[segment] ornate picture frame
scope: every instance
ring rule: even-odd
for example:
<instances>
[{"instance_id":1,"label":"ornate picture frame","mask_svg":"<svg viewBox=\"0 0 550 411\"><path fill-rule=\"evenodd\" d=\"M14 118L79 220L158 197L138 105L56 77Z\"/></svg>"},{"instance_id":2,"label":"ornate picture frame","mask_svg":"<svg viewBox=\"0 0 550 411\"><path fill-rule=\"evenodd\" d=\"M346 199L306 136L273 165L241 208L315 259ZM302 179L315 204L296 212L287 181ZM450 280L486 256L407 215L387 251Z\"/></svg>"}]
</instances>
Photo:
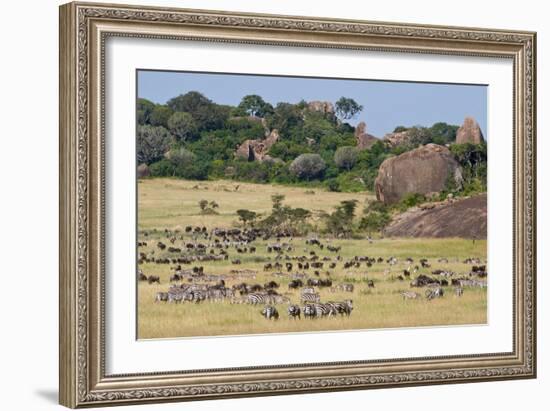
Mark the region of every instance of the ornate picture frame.
<instances>
[{"instance_id":1,"label":"ornate picture frame","mask_svg":"<svg viewBox=\"0 0 550 411\"><path fill-rule=\"evenodd\" d=\"M60 386L60 403L70 408L151 402L178 401L345 390L516 379L536 377L536 52L536 33L528 32L312 18L164 8L127 6L76 2L60 6ZM105 41L112 37L206 41L211 42L384 51L441 55L507 58L513 62L513 128L514 218L513 351L466 355L248 367L201 370L108 375L105 368L105 206L105 87Z\"/></svg>"}]
</instances>

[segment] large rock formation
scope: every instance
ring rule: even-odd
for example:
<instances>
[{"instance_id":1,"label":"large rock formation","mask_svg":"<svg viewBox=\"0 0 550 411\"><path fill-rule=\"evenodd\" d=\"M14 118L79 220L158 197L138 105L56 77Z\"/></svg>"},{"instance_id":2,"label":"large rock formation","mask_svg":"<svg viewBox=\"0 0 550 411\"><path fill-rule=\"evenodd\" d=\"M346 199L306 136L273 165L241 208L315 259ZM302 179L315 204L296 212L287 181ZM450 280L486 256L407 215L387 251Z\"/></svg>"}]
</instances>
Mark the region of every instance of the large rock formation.
<instances>
[{"instance_id":1,"label":"large rock formation","mask_svg":"<svg viewBox=\"0 0 550 411\"><path fill-rule=\"evenodd\" d=\"M331 102L325 101L310 101L312 102L308 102L307 107L310 111L315 111L320 112L326 114L333 114L334 112L334 106Z\"/></svg>"},{"instance_id":2,"label":"large rock formation","mask_svg":"<svg viewBox=\"0 0 550 411\"><path fill-rule=\"evenodd\" d=\"M473 239L487 239L487 194L482 194L473 197L434 204L428 203L424 206L414 208L396 217L384 231L385 236L396 237L457 237Z\"/></svg>"},{"instance_id":3,"label":"large rock formation","mask_svg":"<svg viewBox=\"0 0 550 411\"><path fill-rule=\"evenodd\" d=\"M429 144L388 159L381 164L375 183L375 187L377 199L387 204L398 202L407 194L415 193L429 195L439 192L444 189L449 178L453 178L456 184L462 184L462 174L460 166L447 147L434 144Z\"/></svg>"},{"instance_id":4,"label":"large rock formation","mask_svg":"<svg viewBox=\"0 0 550 411\"><path fill-rule=\"evenodd\" d=\"M456 136L456 143L459 144L470 143L475 144L479 144L483 142L484 138L479 125L475 119L471 117L465 117L463 124L457 131Z\"/></svg>"},{"instance_id":5,"label":"large rock formation","mask_svg":"<svg viewBox=\"0 0 550 411\"><path fill-rule=\"evenodd\" d=\"M150 170L146 163L141 163L137 168L137 177L138 179L142 179L150 176Z\"/></svg>"},{"instance_id":6,"label":"large rock formation","mask_svg":"<svg viewBox=\"0 0 550 411\"><path fill-rule=\"evenodd\" d=\"M274 129L265 137L267 138L261 139L247 140L240 145L237 149L235 155L239 157L247 159L249 161L263 161L266 157L268 153L270 148L278 141L279 137L278 130Z\"/></svg>"},{"instance_id":7,"label":"large rock formation","mask_svg":"<svg viewBox=\"0 0 550 411\"><path fill-rule=\"evenodd\" d=\"M386 142L392 147L394 147L408 144L410 140L410 135L409 133L406 129L405 131L389 133L384 136L383 139Z\"/></svg>"},{"instance_id":8,"label":"large rock formation","mask_svg":"<svg viewBox=\"0 0 550 411\"><path fill-rule=\"evenodd\" d=\"M380 141L375 137L367 133L367 127L365 122L360 122L356 127L355 132L355 136L357 144L357 149L362 150L370 148L375 142Z\"/></svg>"}]
</instances>

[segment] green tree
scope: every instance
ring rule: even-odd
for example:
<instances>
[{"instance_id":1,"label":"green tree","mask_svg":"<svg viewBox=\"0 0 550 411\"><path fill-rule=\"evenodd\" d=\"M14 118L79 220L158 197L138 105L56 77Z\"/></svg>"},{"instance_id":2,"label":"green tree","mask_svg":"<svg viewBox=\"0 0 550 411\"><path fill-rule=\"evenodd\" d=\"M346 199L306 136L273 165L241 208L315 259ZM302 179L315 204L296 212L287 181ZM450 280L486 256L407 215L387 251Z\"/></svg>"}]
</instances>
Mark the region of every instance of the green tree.
<instances>
[{"instance_id":1,"label":"green tree","mask_svg":"<svg viewBox=\"0 0 550 411\"><path fill-rule=\"evenodd\" d=\"M168 129L168 121L174 112L171 108L165 105L156 105L152 111L150 115L149 120L150 124L154 126L162 126Z\"/></svg>"},{"instance_id":2,"label":"green tree","mask_svg":"<svg viewBox=\"0 0 550 411\"><path fill-rule=\"evenodd\" d=\"M256 212L250 210L244 209L240 209L236 211L236 212L239 217L239 220L242 221L243 226L245 227L248 225L253 226L256 219L257 219L258 215Z\"/></svg>"},{"instance_id":3,"label":"green tree","mask_svg":"<svg viewBox=\"0 0 550 411\"><path fill-rule=\"evenodd\" d=\"M197 127L193 118L189 113L183 112L176 112L168 119L168 126L170 131L174 136L178 142L183 143L195 139L198 135L198 131Z\"/></svg>"},{"instance_id":4,"label":"green tree","mask_svg":"<svg viewBox=\"0 0 550 411\"><path fill-rule=\"evenodd\" d=\"M340 168L346 169L348 171L352 169L356 163L358 157L358 153L356 148L351 146L342 146L344 147L339 147L336 151L334 155L334 161L336 165Z\"/></svg>"},{"instance_id":5,"label":"green tree","mask_svg":"<svg viewBox=\"0 0 550 411\"><path fill-rule=\"evenodd\" d=\"M337 206L335 211L330 214L325 214L322 216L326 222L326 227L327 231L336 236L339 237L349 238L353 232L353 222L357 205L357 200L346 200L341 202L339 206Z\"/></svg>"},{"instance_id":6,"label":"green tree","mask_svg":"<svg viewBox=\"0 0 550 411\"><path fill-rule=\"evenodd\" d=\"M192 165L196 160L196 155L190 151L184 148L177 148L169 151L166 156L176 169L180 169L188 167Z\"/></svg>"},{"instance_id":7,"label":"green tree","mask_svg":"<svg viewBox=\"0 0 550 411\"><path fill-rule=\"evenodd\" d=\"M168 100L167 105L175 112L186 112L191 115L199 132L201 131L218 129L223 127L229 116L230 111L230 107L216 104L202 94L196 91L191 91L187 93Z\"/></svg>"},{"instance_id":8,"label":"green tree","mask_svg":"<svg viewBox=\"0 0 550 411\"><path fill-rule=\"evenodd\" d=\"M359 228L366 231L370 235L374 232L383 230L387 226L391 220L391 217L386 213L378 211L368 211L362 218L359 225Z\"/></svg>"},{"instance_id":9,"label":"green tree","mask_svg":"<svg viewBox=\"0 0 550 411\"><path fill-rule=\"evenodd\" d=\"M260 117L264 117L268 114L273 113L273 107L268 103L263 100L263 98L258 95L246 95L241 101L238 108L245 111L248 115Z\"/></svg>"},{"instance_id":10,"label":"green tree","mask_svg":"<svg viewBox=\"0 0 550 411\"><path fill-rule=\"evenodd\" d=\"M137 108L136 106L137 114L137 120L138 124L142 125L149 124L151 114L155 108L155 104L148 100L140 97L137 101Z\"/></svg>"},{"instance_id":11,"label":"green tree","mask_svg":"<svg viewBox=\"0 0 550 411\"><path fill-rule=\"evenodd\" d=\"M341 97L335 104L336 108L336 114L342 119L346 120L350 119L354 117L363 110L363 106L359 104L352 98Z\"/></svg>"},{"instance_id":12,"label":"green tree","mask_svg":"<svg viewBox=\"0 0 550 411\"><path fill-rule=\"evenodd\" d=\"M319 177L326 168L326 163L319 154L302 154L295 159L290 165L289 170L299 178L309 180L316 177Z\"/></svg>"},{"instance_id":13,"label":"green tree","mask_svg":"<svg viewBox=\"0 0 550 411\"><path fill-rule=\"evenodd\" d=\"M164 154L168 149L171 141L171 134L163 127L155 127L148 125L138 125L137 130L137 159L139 163L143 163L150 164L163 158Z\"/></svg>"}]
</instances>

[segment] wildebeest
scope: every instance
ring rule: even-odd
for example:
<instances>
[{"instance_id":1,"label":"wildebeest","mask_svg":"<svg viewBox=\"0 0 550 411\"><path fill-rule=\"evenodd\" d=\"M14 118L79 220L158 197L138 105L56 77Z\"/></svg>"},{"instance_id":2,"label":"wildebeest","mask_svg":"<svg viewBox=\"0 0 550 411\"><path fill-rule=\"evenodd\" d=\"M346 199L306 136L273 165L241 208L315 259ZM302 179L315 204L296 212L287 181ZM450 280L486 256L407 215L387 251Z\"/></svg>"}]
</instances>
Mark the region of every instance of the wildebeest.
<instances>
[{"instance_id":1,"label":"wildebeest","mask_svg":"<svg viewBox=\"0 0 550 411\"><path fill-rule=\"evenodd\" d=\"M149 285L150 284L156 283L160 284L160 276L150 275L147 280Z\"/></svg>"},{"instance_id":2,"label":"wildebeest","mask_svg":"<svg viewBox=\"0 0 550 411\"><path fill-rule=\"evenodd\" d=\"M288 287L290 289L295 289L299 288L303 286L303 281L299 279L294 279L289 282Z\"/></svg>"}]
</instances>

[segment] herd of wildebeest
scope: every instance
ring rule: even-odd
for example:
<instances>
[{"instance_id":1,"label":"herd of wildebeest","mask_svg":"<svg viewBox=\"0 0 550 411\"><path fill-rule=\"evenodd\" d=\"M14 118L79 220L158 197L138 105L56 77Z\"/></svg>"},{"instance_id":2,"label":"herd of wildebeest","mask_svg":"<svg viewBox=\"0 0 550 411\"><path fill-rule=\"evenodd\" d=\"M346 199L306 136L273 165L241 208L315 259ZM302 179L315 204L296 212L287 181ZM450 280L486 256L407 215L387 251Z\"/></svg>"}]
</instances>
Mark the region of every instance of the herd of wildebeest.
<instances>
[{"instance_id":1,"label":"herd of wildebeest","mask_svg":"<svg viewBox=\"0 0 550 411\"><path fill-rule=\"evenodd\" d=\"M306 239L292 236L289 232L272 233L256 228L232 228L228 229L187 226L184 230L153 230L140 232L138 264L169 264L171 273L167 289L156 294L155 303L195 303L228 301L233 304L248 304L252 307L262 307L259 313L268 320L278 320L282 309L291 319L350 316L354 308L352 298L335 301L321 301L319 290L324 289L332 293L353 293L357 282L365 285L367 289L375 289L376 282L369 278L368 271L372 269L383 270L385 279L402 282L409 287L400 292L403 299L410 300L444 298L444 287L451 287L455 298L461 297L468 287L487 287L487 275L486 262L478 258L468 258L460 262L466 267L461 273L436 268L439 263L442 267L450 261L446 258L439 258L435 261L430 261L426 258L405 258L400 261L395 257L384 258L375 256L359 255L346 258L342 257L342 246L333 245L333 239L312 236ZM243 260L263 265L263 272L273 279L263 284L255 283L258 269L242 268ZM224 274L209 273L204 267L207 262L223 261L232 267ZM144 273L142 269L138 269L138 281L148 284L161 284L160 276ZM337 273L347 273L343 278L353 278L354 282L336 281ZM282 278L287 285L284 290L281 283ZM325 250L322 257L319 250Z\"/></svg>"}]
</instances>

